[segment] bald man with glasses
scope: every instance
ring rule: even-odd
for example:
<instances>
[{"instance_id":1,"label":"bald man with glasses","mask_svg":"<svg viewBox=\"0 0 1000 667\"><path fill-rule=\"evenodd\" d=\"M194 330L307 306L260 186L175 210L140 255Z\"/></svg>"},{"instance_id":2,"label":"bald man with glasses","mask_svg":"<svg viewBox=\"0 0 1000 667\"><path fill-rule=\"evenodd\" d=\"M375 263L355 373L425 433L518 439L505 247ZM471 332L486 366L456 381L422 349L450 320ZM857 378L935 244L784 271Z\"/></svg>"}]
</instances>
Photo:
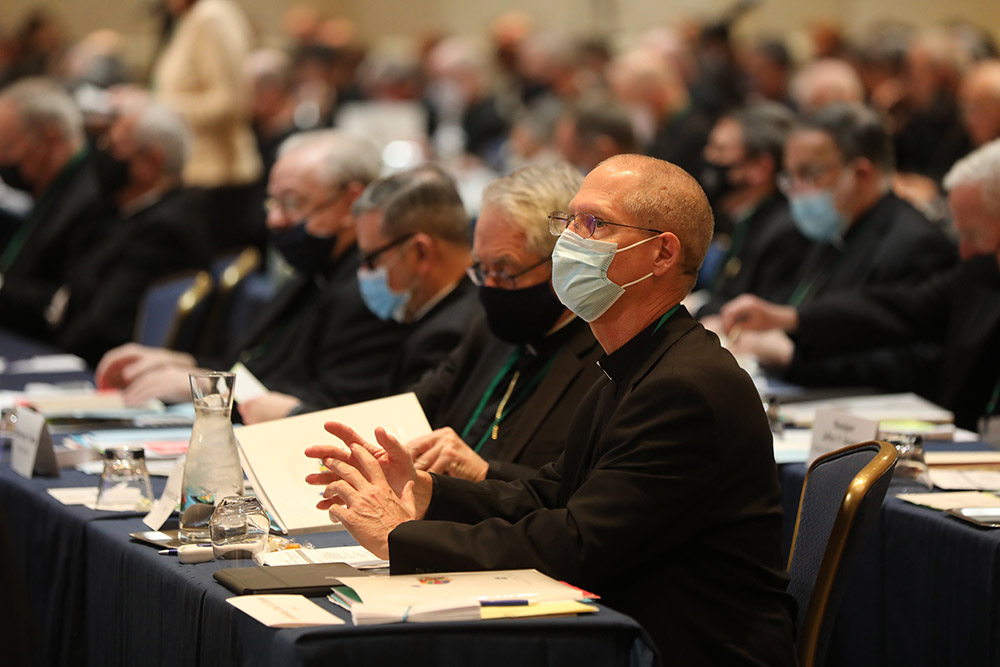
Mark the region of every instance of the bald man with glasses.
<instances>
[{"instance_id":1,"label":"bald man with glasses","mask_svg":"<svg viewBox=\"0 0 1000 667\"><path fill-rule=\"evenodd\" d=\"M780 553L781 503L771 435L754 384L729 353L679 304L692 287L712 236L713 220L707 198L692 177L674 165L648 157L628 155L609 159L593 170L569 205L553 255L552 285L561 302L589 325L604 352L599 362L603 372L566 425L564 455L529 478L512 482L489 480L475 483L417 470L402 445L382 428L371 443L344 424L329 421L325 427L347 446L310 446L305 455L322 460L330 472L308 475L305 481L325 488L318 508L328 510L361 544L390 561L391 573L531 568L601 595L602 602L639 620L667 662L684 665L793 665L793 599L786 593L787 577Z\"/></svg>"}]
</instances>

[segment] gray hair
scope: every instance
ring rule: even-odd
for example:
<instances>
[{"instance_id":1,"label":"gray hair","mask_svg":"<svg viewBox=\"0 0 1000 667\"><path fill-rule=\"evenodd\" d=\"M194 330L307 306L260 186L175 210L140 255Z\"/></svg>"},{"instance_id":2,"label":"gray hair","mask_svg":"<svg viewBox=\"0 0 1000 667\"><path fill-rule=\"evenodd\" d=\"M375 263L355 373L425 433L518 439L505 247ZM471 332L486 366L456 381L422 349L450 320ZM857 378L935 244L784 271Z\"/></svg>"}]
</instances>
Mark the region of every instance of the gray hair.
<instances>
[{"instance_id":1,"label":"gray hair","mask_svg":"<svg viewBox=\"0 0 1000 667\"><path fill-rule=\"evenodd\" d=\"M946 190L965 185L981 184L984 202L991 213L995 215L1000 215L1000 139L996 139L978 148L954 164L944 178L943 185Z\"/></svg>"},{"instance_id":2,"label":"gray hair","mask_svg":"<svg viewBox=\"0 0 1000 667\"><path fill-rule=\"evenodd\" d=\"M551 212L559 210L565 211L582 184L584 178L577 169L565 162L559 162L549 165L534 165L522 168L509 175L493 181L486 188L483 194L481 210L489 206L498 208L510 223L522 229L526 235L526 250L541 257L550 256L557 239L548 232L548 216Z\"/></svg>"},{"instance_id":3,"label":"gray hair","mask_svg":"<svg viewBox=\"0 0 1000 667\"><path fill-rule=\"evenodd\" d=\"M470 228L469 219L455 183L451 176L434 165L424 165L390 177L396 186L392 194L384 200L381 230L386 237L397 238L421 232L440 239L466 247L470 246Z\"/></svg>"},{"instance_id":4,"label":"gray hair","mask_svg":"<svg viewBox=\"0 0 1000 667\"><path fill-rule=\"evenodd\" d=\"M892 138L882 117L873 109L854 103L836 103L827 106L804 119L793 132L814 130L823 132L830 136L841 154L842 159L846 163L859 158L866 158L877 168L889 173L895 168L895 154Z\"/></svg>"},{"instance_id":5,"label":"gray hair","mask_svg":"<svg viewBox=\"0 0 1000 667\"><path fill-rule=\"evenodd\" d=\"M21 121L25 129L33 132L46 127L55 127L68 142L81 142L85 139L83 115L69 94L53 81L45 78L33 77L23 79L4 88L0 93L0 100L11 102L17 107Z\"/></svg>"},{"instance_id":6,"label":"gray hair","mask_svg":"<svg viewBox=\"0 0 1000 667\"><path fill-rule=\"evenodd\" d=\"M728 116L739 125L742 131L744 149L747 157L757 157L763 155L769 155L773 158L776 172L781 169L784 143L796 120L794 113L782 104L771 102L757 102L736 110Z\"/></svg>"},{"instance_id":7,"label":"gray hair","mask_svg":"<svg viewBox=\"0 0 1000 667\"><path fill-rule=\"evenodd\" d=\"M168 175L179 177L190 154L192 140L191 133L183 118L163 105L156 103L151 103L137 114L134 139L139 149L157 148L163 152L163 172Z\"/></svg>"},{"instance_id":8,"label":"gray hair","mask_svg":"<svg viewBox=\"0 0 1000 667\"><path fill-rule=\"evenodd\" d=\"M278 159L293 152L309 153L309 157L316 162L317 169L314 173L324 185L333 186L354 182L367 185L377 178L382 168L381 157L377 148L370 140L336 129L321 129L293 134L280 145L278 152Z\"/></svg>"}]
</instances>

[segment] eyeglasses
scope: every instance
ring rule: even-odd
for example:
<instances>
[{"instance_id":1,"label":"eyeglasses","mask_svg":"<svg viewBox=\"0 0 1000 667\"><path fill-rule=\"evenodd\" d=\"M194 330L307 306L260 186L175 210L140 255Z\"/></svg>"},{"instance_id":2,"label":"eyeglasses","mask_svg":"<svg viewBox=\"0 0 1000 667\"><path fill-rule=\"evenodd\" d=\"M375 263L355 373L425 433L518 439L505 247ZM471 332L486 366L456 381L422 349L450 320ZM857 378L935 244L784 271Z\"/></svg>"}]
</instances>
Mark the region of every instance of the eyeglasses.
<instances>
[{"instance_id":1,"label":"eyeglasses","mask_svg":"<svg viewBox=\"0 0 1000 667\"><path fill-rule=\"evenodd\" d=\"M835 169L840 165L813 165L801 169L796 172L783 171L776 176L776 183L779 189L786 194L802 187L815 188L818 182L827 174Z\"/></svg>"},{"instance_id":2,"label":"eyeglasses","mask_svg":"<svg viewBox=\"0 0 1000 667\"><path fill-rule=\"evenodd\" d=\"M486 271L483 270L481 263L477 262L471 267L467 269L467 274L475 286L484 286L488 280L492 280L494 284L499 288L507 290L512 290L517 288L517 278L525 275L536 268L551 260L551 257L546 257L538 262L514 274L502 270Z\"/></svg>"},{"instance_id":3,"label":"eyeglasses","mask_svg":"<svg viewBox=\"0 0 1000 667\"><path fill-rule=\"evenodd\" d=\"M362 253L360 261L363 266L370 270L374 270L376 261L379 256L391 249L398 246L412 238L414 234L407 234L396 239L369 253Z\"/></svg>"},{"instance_id":4,"label":"eyeglasses","mask_svg":"<svg viewBox=\"0 0 1000 667\"><path fill-rule=\"evenodd\" d=\"M308 198L292 194L280 197L269 197L264 202L264 208L268 214L277 212L287 217L298 220L310 218L321 210L335 203L340 199L343 189L343 185L339 185L333 194L316 205L307 213L299 216Z\"/></svg>"},{"instance_id":5,"label":"eyeglasses","mask_svg":"<svg viewBox=\"0 0 1000 667\"><path fill-rule=\"evenodd\" d=\"M596 230L604 226L609 225L652 232L656 234L662 234L662 230L640 227L607 221L596 217L588 213L571 214L560 211L554 211L548 217L550 233L554 236L560 236L564 230L572 226L572 230L584 239L592 236Z\"/></svg>"}]
</instances>

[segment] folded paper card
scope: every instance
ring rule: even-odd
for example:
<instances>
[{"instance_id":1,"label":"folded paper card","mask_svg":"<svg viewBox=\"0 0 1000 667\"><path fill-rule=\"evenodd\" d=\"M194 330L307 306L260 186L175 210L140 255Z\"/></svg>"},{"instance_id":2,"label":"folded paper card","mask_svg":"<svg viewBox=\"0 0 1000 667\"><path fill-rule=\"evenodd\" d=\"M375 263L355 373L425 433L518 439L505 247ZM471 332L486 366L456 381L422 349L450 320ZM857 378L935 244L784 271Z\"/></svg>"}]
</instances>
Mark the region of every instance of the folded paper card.
<instances>
[{"instance_id":1,"label":"folded paper card","mask_svg":"<svg viewBox=\"0 0 1000 667\"><path fill-rule=\"evenodd\" d=\"M227 602L269 627L289 628L342 624L345 622L315 603L300 595L252 595L229 598Z\"/></svg>"},{"instance_id":2,"label":"folded paper card","mask_svg":"<svg viewBox=\"0 0 1000 667\"><path fill-rule=\"evenodd\" d=\"M342 445L341 441L325 431L324 424L328 421L339 421L347 424L370 442L375 443L374 430L380 425L404 443L412 438L429 433L431 428L414 394L409 393L237 428L236 433L244 470L262 504L282 531L291 535L340 529L339 524L332 523L327 512L316 508L316 504L321 498L322 489L308 485L304 477L322 469L319 461L305 457L304 451L307 446L326 443Z\"/></svg>"}]
</instances>

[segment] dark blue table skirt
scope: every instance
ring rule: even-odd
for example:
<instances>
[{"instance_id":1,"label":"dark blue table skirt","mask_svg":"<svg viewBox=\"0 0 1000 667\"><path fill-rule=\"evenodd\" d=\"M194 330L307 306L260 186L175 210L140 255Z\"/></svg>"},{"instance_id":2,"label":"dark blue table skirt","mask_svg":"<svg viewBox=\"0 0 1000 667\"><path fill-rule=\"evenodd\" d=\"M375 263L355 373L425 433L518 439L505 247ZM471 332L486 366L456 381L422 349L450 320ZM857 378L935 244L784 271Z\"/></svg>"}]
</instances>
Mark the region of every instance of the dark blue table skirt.
<instances>
[{"instance_id":1,"label":"dark blue table skirt","mask_svg":"<svg viewBox=\"0 0 1000 667\"><path fill-rule=\"evenodd\" d=\"M140 516L65 506L46 494L47 487L96 485L96 477L68 470L59 478L24 480L5 465L0 465L0 503L12 537L16 540L14 560L20 563L42 643L35 665L311 665L388 664L390 660L420 664L610 665L644 665L651 661L642 629L633 619L603 607L598 614L567 618L353 627L346 612L322 598L316 601L348 622L343 627L271 630L224 602L233 595L211 578L219 563L180 564L175 557L159 555L156 548L129 539L128 533L146 530ZM301 536L318 547L355 544L346 532ZM157 494L165 480L154 477Z\"/></svg>"},{"instance_id":2,"label":"dark blue table skirt","mask_svg":"<svg viewBox=\"0 0 1000 667\"><path fill-rule=\"evenodd\" d=\"M919 507L891 497L884 502L876 529L868 535L850 578L831 644L830 667L885 667L1000 665L1000 531L978 528L933 509ZM801 464L780 466L786 525L793 528L806 467ZM947 445L929 444L928 449L970 449L969 444ZM790 531L785 540L790 543Z\"/></svg>"}]
</instances>

